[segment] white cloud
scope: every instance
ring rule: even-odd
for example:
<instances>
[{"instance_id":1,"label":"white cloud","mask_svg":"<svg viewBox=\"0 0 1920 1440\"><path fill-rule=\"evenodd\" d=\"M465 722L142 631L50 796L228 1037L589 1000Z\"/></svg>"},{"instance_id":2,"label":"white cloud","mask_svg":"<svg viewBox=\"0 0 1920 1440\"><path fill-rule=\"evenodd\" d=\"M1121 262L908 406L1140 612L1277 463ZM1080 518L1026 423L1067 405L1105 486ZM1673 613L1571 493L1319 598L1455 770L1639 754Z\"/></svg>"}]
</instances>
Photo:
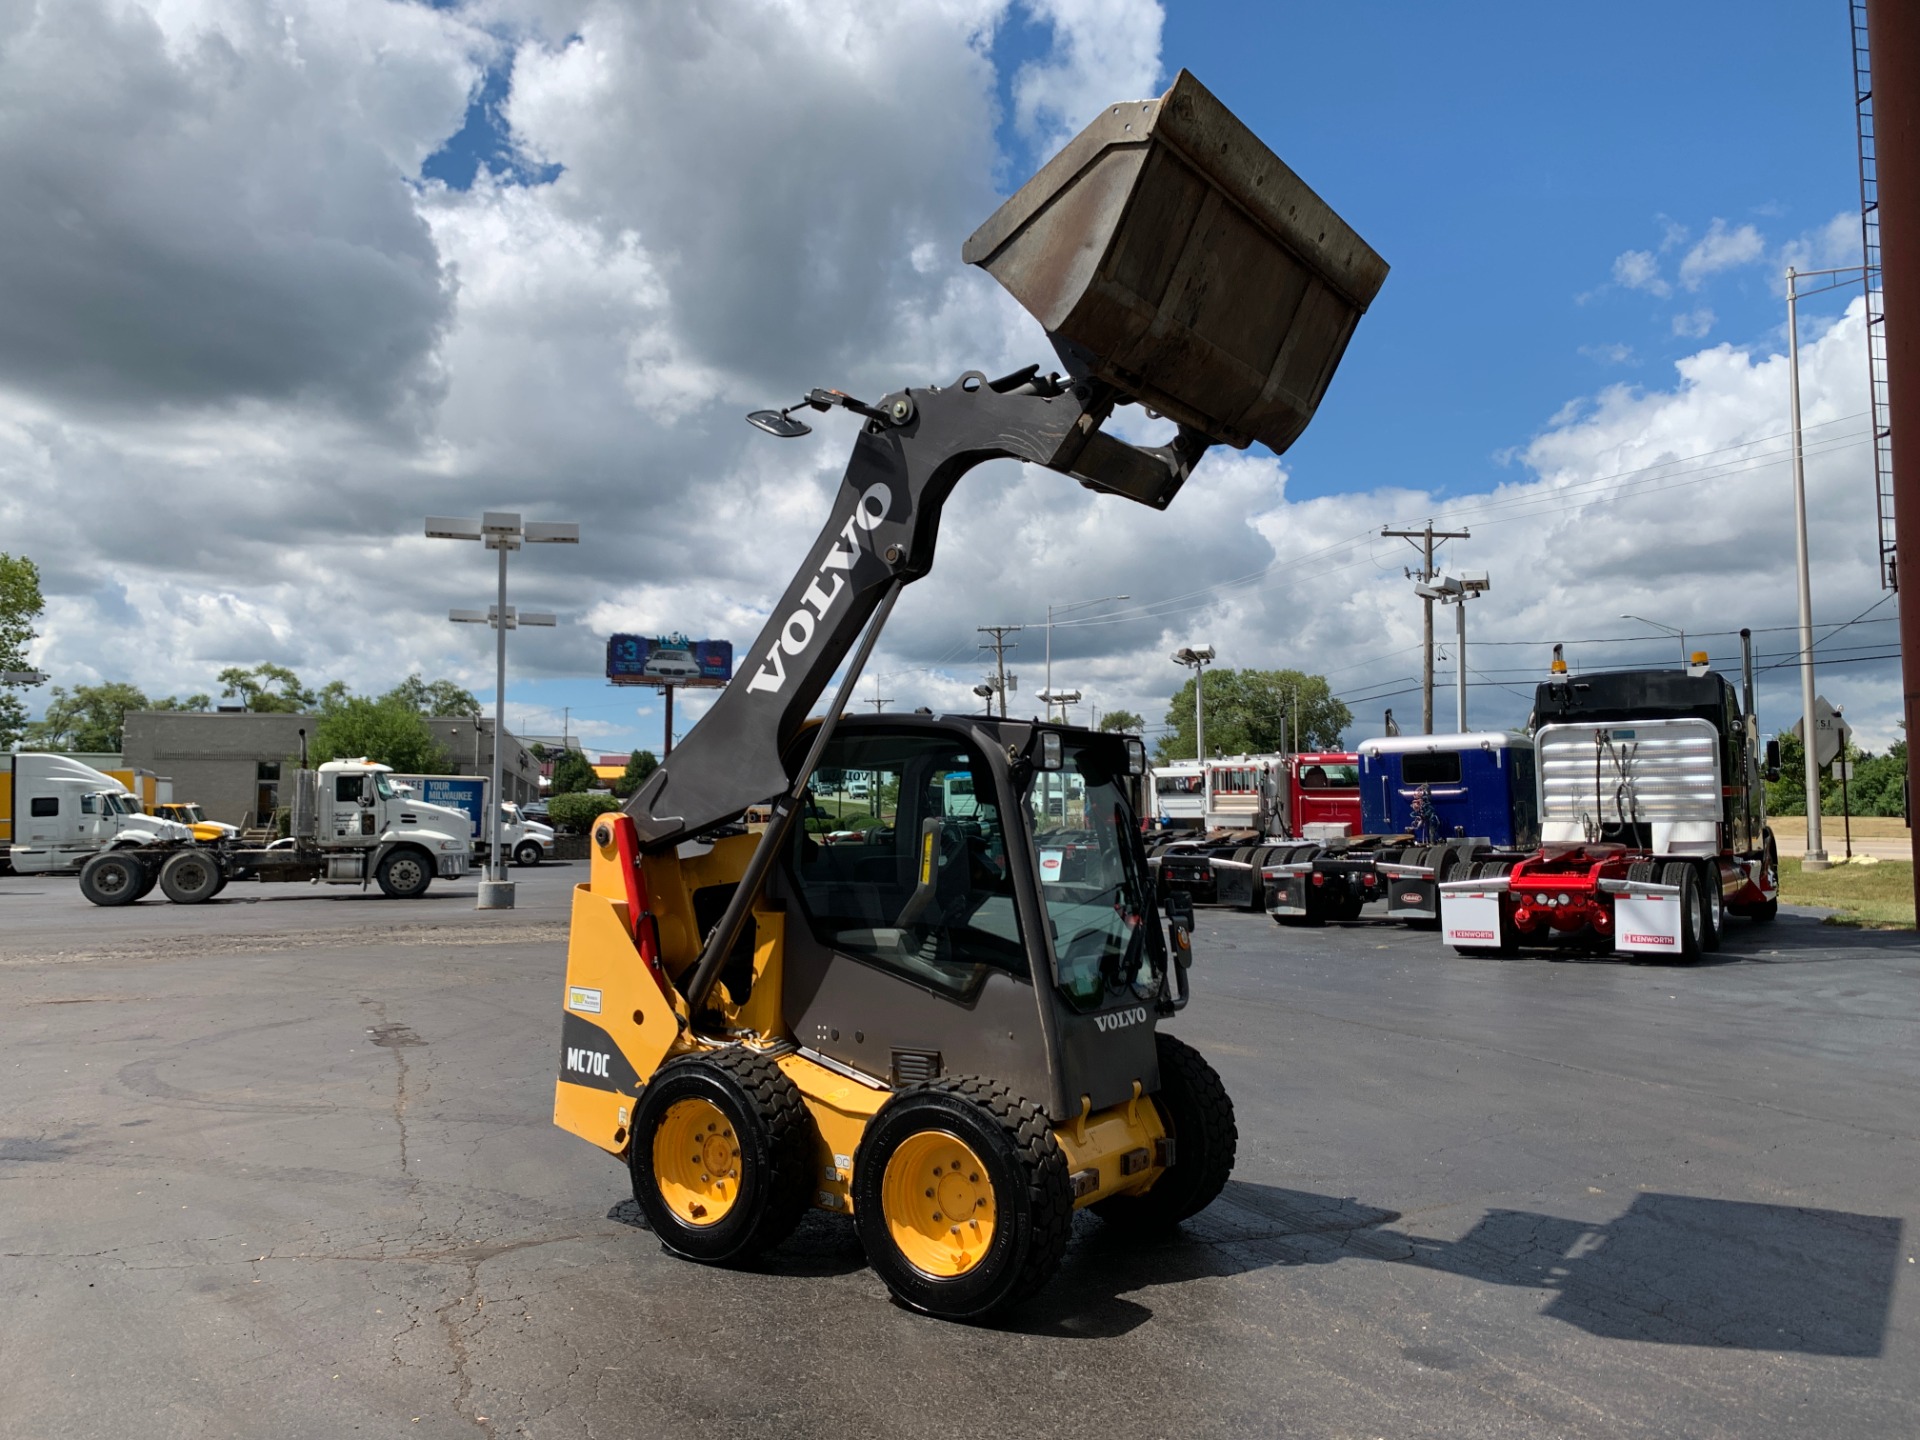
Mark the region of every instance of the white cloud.
<instances>
[{"instance_id":1,"label":"white cloud","mask_svg":"<svg viewBox=\"0 0 1920 1440\"><path fill-rule=\"evenodd\" d=\"M1715 218L1704 236L1686 252L1679 265L1679 278L1685 288L1694 292L1710 276L1721 271L1756 262L1764 257L1766 247L1764 239L1753 225L1745 224L1729 229L1723 219Z\"/></svg>"},{"instance_id":2,"label":"white cloud","mask_svg":"<svg viewBox=\"0 0 1920 1440\"><path fill-rule=\"evenodd\" d=\"M579 551L529 549L514 560L515 603L562 613L561 630L515 637L516 675L593 676L608 629L673 627L749 640L822 518L853 433L850 416L821 417L813 438L781 444L747 428L740 413L830 383L863 395L1051 358L1036 326L956 250L997 202L996 84L988 43L1010 0L687 5L505 0L476 13L367 3L295 8L294 44L265 3L167 4L159 14L77 0L0 31L0 171L12 194L65 195L68 206L0 216L0 535L42 563L50 607L34 657L68 683L127 678L154 692L205 690L221 665L273 659L320 680L383 688L412 668L490 688L490 635L444 621L446 608L484 603L492 573L480 548L421 538L421 516L497 507L586 523ZM1455 515L1475 532L1449 559L1493 571L1496 590L1470 614L1472 663L1524 693L1549 641L1626 632L1605 617L1637 609L1698 631L1792 623L1780 357L1718 346L1687 357L1668 387L1575 395L1517 455L1524 474L1473 497L1390 490L1290 500L1286 467L1266 454L1215 451L1164 516L1009 463L982 467L950 501L935 575L906 592L872 670L896 701L972 707L980 623L1028 622L1011 659L1027 698L1042 685L1046 604L1128 591L1132 602L1055 627L1054 680L1158 722L1180 677L1164 656L1176 644L1213 639L1230 665L1298 666L1331 674L1369 729L1384 704L1417 716L1417 697L1376 698L1416 671L1419 613L1380 525ZM1865 448L1858 312L1803 345L1819 614L1849 616L1877 599ZM1075 126L1096 105L1158 88L1158 9L1055 2L1033 8L1053 48L1015 80L1016 123L1038 138ZM457 128L483 59L505 46L516 61L506 113L528 158L566 167L553 185L409 186L424 156ZM1869 743L1885 743L1897 697L1880 668L1857 665L1822 679ZM656 743L658 726L625 697L588 731L599 744ZM32 317L52 301L101 324L43 357ZM1523 719L1523 696L1479 686L1476 719ZM1786 724L1793 686L1777 670L1763 689L1769 725ZM139 79L128 110L88 65ZM1587 666L1657 652L1575 645ZM675 702L682 733L711 699ZM551 704L524 711L557 730Z\"/></svg>"},{"instance_id":3,"label":"white cloud","mask_svg":"<svg viewBox=\"0 0 1920 1440\"><path fill-rule=\"evenodd\" d=\"M1632 363L1636 357L1632 347L1619 341L1603 344L1578 347L1578 353L1603 365L1616 365Z\"/></svg>"},{"instance_id":4,"label":"white cloud","mask_svg":"<svg viewBox=\"0 0 1920 1440\"><path fill-rule=\"evenodd\" d=\"M1718 320L1713 310L1707 307L1699 307L1693 310L1674 315L1671 322L1672 332L1675 336L1697 339L1706 337Z\"/></svg>"},{"instance_id":5,"label":"white cloud","mask_svg":"<svg viewBox=\"0 0 1920 1440\"><path fill-rule=\"evenodd\" d=\"M1629 250L1616 257L1612 269L1613 280L1625 288L1641 290L1663 297L1671 293L1671 286L1660 276L1658 259L1652 252L1643 250Z\"/></svg>"}]
</instances>

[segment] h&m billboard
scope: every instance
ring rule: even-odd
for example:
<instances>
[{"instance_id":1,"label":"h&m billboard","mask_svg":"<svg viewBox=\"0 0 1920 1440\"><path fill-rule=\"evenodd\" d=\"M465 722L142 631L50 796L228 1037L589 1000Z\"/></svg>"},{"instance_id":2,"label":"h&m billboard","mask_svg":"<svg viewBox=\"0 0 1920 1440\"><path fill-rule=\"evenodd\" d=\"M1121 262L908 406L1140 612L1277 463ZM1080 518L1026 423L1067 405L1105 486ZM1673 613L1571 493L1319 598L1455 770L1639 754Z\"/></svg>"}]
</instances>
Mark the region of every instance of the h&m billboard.
<instances>
[{"instance_id":1,"label":"h&m billboard","mask_svg":"<svg viewBox=\"0 0 1920 1440\"><path fill-rule=\"evenodd\" d=\"M733 657L730 640L691 640L679 633L655 637L615 634L609 639L607 649L607 679L617 685L723 687L732 677Z\"/></svg>"}]
</instances>

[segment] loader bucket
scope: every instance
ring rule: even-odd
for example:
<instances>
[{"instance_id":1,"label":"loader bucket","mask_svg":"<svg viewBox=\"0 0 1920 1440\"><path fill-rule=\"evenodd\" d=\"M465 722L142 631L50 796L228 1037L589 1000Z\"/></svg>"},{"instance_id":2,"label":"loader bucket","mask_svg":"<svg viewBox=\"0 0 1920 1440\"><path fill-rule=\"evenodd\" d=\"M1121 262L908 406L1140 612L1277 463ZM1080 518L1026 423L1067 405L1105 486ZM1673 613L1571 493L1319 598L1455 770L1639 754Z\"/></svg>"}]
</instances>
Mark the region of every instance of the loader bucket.
<instances>
[{"instance_id":1,"label":"loader bucket","mask_svg":"<svg viewBox=\"0 0 1920 1440\"><path fill-rule=\"evenodd\" d=\"M1073 374L1106 382L1150 408L1239 449L1256 440L1282 453L1307 426L1361 316L1383 283L1388 266L1345 222L1189 73L1182 71L1162 98L1112 105L1053 158L972 235L963 249L964 261L984 267L1045 327Z\"/></svg>"}]
</instances>

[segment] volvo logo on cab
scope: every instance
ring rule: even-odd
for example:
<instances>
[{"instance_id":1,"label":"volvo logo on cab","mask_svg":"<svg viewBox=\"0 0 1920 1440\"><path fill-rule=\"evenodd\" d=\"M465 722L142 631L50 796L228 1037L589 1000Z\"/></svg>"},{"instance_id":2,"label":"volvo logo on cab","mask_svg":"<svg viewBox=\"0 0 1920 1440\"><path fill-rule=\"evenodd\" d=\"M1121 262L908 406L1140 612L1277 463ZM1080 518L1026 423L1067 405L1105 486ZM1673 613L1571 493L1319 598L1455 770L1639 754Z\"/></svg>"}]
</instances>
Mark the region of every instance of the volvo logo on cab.
<instances>
[{"instance_id":1,"label":"volvo logo on cab","mask_svg":"<svg viewBox=\"0 0 1920 1440\"><path fill-rule=\"evenodd\" d=\"M1149 1012L1143 1007L1137 1007L1127 1010L1094 1016L1097 1028L1104 1032L1115 1030L1146 1022Z\"/></svg>"},{"instance_id":2,"label":"volvo logo on cab","mask_svg":"<svg viewBox=\"0 0 1920 1440\"><path fill-rule=\"evenodd\" d=\"M822 620L847 586L845 575L828 573L850 571L858 554L857 531L873 531L886 517L892 504L889 486L878 483L866 488L835 544L829 549L803 595L804 604L792 611L766 655L765 664L747 681L747 691L780 693L787 677L785 657L800 657L814 638L817 621Z\"/></svg>"}]
</instances>

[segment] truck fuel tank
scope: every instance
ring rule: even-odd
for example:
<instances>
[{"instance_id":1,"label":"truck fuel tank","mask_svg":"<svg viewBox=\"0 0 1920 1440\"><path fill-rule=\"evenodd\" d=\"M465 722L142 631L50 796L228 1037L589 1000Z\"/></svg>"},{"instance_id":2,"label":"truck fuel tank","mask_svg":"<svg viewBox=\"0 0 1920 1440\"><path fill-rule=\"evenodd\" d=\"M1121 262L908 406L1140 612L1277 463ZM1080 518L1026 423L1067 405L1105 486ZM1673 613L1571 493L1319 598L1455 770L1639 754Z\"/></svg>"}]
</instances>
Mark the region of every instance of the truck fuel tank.
<instances>
[{"instance_id":1,"label":"truck fuel tank","mask_svg":"<svg viewBox=\"0 0 1920 1440\"><path fill-rule=\"evenodd\" d=\"M1044 326L1073 374L1106 382L1158 412L1239 449L1257 439L1279 454L1297 438L1311 419L1360 318L1385 280L1388 265L1357 233L1192 75L1183 70L1163 97L1111 105L996 211L964 245L963 260L986 269Z\"/></svg>"}]
</instances>

